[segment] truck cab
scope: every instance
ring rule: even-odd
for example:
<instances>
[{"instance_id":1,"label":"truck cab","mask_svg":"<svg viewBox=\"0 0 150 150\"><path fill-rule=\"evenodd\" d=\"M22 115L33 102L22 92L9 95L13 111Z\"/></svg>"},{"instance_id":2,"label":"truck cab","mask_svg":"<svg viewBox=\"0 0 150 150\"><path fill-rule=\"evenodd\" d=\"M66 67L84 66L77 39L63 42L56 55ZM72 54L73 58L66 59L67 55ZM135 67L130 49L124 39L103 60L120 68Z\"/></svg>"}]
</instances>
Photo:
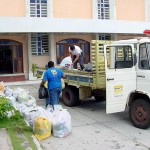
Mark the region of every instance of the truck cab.
<instances>
[{"instance_id":1,"label":"truck cab","mask_svg":"<svg viewBox=\"0 0 150 150\"><path fill-rule=\"evenodd\" d=\"M148 38L143 38L139 39L135 39L125 40L118 41L108 45L104 45L105 70L106 78L106 113L112 113L124 111L126 107L129 107L129 116L134 126L144 129L149 127L150 125L150 87L149 89L150 83L150 63L149 65L150 57L150 39Z\"/></svg>"}]
</instances>

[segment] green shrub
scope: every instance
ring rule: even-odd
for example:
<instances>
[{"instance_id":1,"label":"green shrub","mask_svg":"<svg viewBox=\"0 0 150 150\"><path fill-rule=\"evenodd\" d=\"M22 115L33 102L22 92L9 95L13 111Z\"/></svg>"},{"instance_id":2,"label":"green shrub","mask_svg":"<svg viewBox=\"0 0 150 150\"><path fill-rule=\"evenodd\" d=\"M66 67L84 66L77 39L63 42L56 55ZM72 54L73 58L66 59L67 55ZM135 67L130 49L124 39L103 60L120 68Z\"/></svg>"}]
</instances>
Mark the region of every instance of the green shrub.
<instances>
[{"instance_id":1,"label":"green shrub","mask_svg":"<svg viewBox=\"0 0 150 150\"><path fill-rule=\"evenodd\" d=\"M0 119L8 117L7 116L7 111L13 110L12 109L12 107L10 102L9 99L6 98L2 96L0 96Z\"/></svg>"}]
</instances>

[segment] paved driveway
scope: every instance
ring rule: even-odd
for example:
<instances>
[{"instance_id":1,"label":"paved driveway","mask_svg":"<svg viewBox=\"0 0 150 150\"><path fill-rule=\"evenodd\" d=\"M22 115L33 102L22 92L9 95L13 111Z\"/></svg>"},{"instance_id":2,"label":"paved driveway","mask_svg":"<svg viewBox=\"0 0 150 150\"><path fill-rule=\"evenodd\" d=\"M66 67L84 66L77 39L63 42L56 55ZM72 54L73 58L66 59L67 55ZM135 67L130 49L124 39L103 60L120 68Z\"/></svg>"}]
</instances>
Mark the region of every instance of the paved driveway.
<instances>
[{"instance_id":1,"label":"paved driveway","mask_svg":"<svg viewBox=\"0 0 150 150\"><path fill-rule=\"evenodd\" d=\"M68 136L65 138L57 138L52 136L40 142L44 150L150 150L150 128L146 130L139 129L134 127L133 126L129 119L128 114L128 110L125 111L125 112L106 115L105 110L105 102L96 102L93 100L89 100L81 103L80 106L70 108L65 106L62 104L63 108L67 108L67 109L71 115L72 119L72 133ZM44 105L44 100L38 100L37 97L37 93L39 84L34 84L30 85L25 85L21 87L24 88L28 89L31 93L37 100L37 104L43 107Z\"/></svg>"}]
</instances>

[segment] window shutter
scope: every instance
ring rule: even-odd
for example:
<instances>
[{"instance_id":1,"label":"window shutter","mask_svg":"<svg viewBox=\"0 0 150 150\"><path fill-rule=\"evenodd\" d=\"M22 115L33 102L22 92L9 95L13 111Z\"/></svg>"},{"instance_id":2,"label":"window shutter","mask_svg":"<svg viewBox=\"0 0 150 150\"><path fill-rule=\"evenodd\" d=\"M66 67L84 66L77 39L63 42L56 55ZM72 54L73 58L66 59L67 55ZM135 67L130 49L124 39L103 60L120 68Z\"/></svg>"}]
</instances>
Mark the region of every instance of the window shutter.
<instances>
[{"instance_id":1,"label":"window shutter","mask_svg":"<svg viewBox=\"0 0 150 150\"><path fill-rule=\"evenodd\" d=\"M98 8L98 19L110 19L110 9L109 0L97 0Z\"/></svg>"},{"instance_id":2,"label":"window shutter","mask_svg":"<svg viewBox=\"0 0 150 150\"><path fill-rule=\"evenodd\" d=\"M109 34L100 34L99 36L99 40L111 40L111 35Z\"/></svg>"},{"instance_id":3,"label":"window shutter","mask_svg":"<svg viewBox=\"0 0 150 150\"><path fill-rule=\"evenodd\" d=\"M31 34L31 47L32 55L41 55L48 54L49 53L48 46L48 34L43 34L40 33L36 34Z\"/></svg>"},{"instance_id":4,"label":"window shutter","mask_svg":"<svg viewBox=\"0 0 150 150\"><path fill-rule=\"evenodd\" d=\"M47 0L30 0L30 17L47 17Z\"/></svg>"}]
</instances>

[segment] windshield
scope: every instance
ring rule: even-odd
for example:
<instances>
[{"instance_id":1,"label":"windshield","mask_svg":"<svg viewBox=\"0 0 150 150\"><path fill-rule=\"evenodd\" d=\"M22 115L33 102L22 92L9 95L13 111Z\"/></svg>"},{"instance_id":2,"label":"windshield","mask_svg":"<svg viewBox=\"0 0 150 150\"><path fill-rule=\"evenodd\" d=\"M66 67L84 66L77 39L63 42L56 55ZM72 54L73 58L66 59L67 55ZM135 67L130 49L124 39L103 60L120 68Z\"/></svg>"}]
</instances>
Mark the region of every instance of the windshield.
<instances>
[{"instance_id":1,"label":"windshield","mask_svg":"<svg viewBox=\"0 0 150 150\"><path fill-rule=\"evenodd\" d=\"M139 68L141 69L150 70L150 66L149 68L150 62L150 43L144 43L140 45L139 50Z\"/></svg>"}]
</instances>

